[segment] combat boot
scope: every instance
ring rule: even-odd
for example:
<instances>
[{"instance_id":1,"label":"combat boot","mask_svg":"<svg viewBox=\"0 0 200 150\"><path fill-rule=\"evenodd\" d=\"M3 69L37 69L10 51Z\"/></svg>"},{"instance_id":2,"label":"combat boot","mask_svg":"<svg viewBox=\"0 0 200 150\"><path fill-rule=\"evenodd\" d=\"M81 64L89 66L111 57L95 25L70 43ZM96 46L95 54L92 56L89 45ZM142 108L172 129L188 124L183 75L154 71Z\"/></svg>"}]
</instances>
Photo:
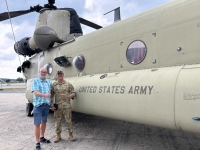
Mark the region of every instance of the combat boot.
<instances>
[{"instance_id":1,"label":"combat boot","mask_svg":"<svg viewBox=\"0 0 200 150\"><path fill-rule=\"evenodd\" d=\"M75 141L76 140L73 136L73 132L69 132L69 140L71 141Z\"/></svg>"},{"instance_id":2,"label":"combat boot","mask_svg":"<svg viewBox=\"0 0 200 150\"><path fill-rule=\"evenodd\" d=\"M56 139L55 137L54 143L56 143L60 141L61 139L61 135L59 134L57 134Z\"/></svg>"}]
</instances>

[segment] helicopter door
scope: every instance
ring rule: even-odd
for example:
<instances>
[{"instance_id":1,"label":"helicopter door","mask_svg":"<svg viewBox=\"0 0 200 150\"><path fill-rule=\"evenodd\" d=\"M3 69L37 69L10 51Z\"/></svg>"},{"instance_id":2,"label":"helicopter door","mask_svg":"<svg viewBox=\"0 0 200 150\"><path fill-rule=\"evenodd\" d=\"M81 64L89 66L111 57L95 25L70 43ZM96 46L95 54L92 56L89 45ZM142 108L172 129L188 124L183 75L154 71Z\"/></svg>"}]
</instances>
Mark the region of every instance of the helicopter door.
<instances>
[{"instance_id":1,"label":"helicopter door","mask_svg":"<svg viewBox=\"0 0 200 150\"><path fill-rule=\"evenodd\" d=\"M200 133L200 84L200 65L194 65L190 66L184 66L181 70L177 81L175 95L175 115L176 125L177 129L196 133Z\"/></svg>"}]
</instances>

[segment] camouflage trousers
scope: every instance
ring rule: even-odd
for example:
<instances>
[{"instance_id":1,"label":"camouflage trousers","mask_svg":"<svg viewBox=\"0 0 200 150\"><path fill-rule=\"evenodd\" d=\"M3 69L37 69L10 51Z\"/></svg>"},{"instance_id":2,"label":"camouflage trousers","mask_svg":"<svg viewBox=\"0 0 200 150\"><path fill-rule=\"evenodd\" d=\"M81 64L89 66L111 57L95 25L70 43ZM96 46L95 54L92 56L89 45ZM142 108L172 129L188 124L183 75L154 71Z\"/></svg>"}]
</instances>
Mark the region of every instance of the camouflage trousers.
<instances>
[{"instance_id":1,"label":"camouflage trousers","mask_svg":"<svg viewBox=\"0 0 200 150\"><path fill-rule=\"evenodd\" d=\"M72 117L72 109L70 108L62 108L64 109L59 109L54 112L55 124L55 130L57 134L60 134L62 131L62 127L61 125L62 121L62 117L63 115L67 124L68 133L69 132L73 132Z\"/></svg>"}]
</instances>

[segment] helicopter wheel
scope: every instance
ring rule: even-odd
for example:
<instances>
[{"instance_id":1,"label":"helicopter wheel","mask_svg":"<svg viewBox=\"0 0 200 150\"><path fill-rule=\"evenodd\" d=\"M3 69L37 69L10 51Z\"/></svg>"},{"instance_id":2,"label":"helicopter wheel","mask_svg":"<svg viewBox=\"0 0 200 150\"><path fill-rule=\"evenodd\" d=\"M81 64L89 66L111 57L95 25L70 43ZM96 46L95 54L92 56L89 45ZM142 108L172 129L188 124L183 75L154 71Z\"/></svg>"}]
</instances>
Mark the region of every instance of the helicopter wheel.
<instances>
[{"instance_id":1,"label":"helicopter wheel","mask_svg":"<svg viewBox=\"0 0 200 150\"><path fill-rule=\"evenodd\" d=\"M30 117L31 116L33 116L33 114L31 113L33 109L33 104L31 103L27 103L26 106L26 115Z\"/></svg>"}]
</instances>

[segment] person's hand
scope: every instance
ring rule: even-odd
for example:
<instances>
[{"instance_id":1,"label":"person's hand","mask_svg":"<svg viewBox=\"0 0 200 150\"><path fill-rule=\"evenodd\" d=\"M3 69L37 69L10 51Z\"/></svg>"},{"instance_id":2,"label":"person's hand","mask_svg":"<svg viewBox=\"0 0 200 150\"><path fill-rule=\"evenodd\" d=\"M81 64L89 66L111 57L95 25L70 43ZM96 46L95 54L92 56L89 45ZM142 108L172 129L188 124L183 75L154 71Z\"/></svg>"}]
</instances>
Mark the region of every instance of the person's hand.
<instances>
[{"instance_id":1,"label":"person's hand","mask_svg":"<svg viewBox=\"0 0 200 150\"><path fill-rule=\"evenodd\" d=\"M51 94L47 93L45 94L44 95L45 98L50 98Z\"/></svg>"},{"instance_id":2,"label":"person's hand","mask_svg":"<svg viewBox=\"0 0 200 150\"><path fill-rule=\"evenodd\" d=\"M74 92L70 94L73 96L71 97L75 97L76 95L76 93Z\"/></svg>"},{"instance_id":3,"label":"person's hand","mask_svg":"<svg viewBox=\"0 0 200 150\"><path fill-rule=\"evenodd\" d=\"M52 111L55 111L56 109L53 105L51 108Z\"/></svg>"},{"instance_id":4,"label":"person's hand","mask_svg":"<svg viewBox=\"0 0 200 150\"><path fill-rule=\"evenodd\" d=\"M70 99L72 99L72 94L69 94L68 97Z\"/></svg>"},{"instance_id":5,"label":"person's hand","mask_svg":"<svg viewBox=\"0 0 200 150\"><path fill-rule=\"evenodd\" d=\"M70 99L74 98L75 95L74 91L72 94L71 92L68 96L69 100Z\"/></svg>"}]
</instances>

